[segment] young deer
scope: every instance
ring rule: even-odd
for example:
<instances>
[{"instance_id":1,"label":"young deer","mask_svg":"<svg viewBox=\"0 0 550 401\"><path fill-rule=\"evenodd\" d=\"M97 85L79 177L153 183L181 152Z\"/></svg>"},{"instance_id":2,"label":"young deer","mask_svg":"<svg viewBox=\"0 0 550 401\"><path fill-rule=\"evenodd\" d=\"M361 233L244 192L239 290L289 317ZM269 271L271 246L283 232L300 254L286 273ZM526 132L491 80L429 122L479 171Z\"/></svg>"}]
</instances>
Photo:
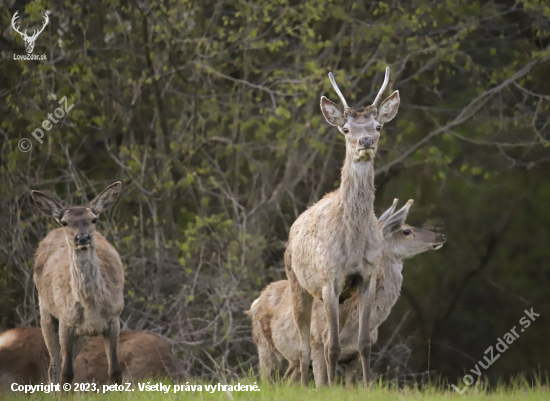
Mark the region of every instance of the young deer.
<instances>
[{"instance_id":1,"label":"young deer","mask_svg":"<svg viewBox=\"0 0 550 401\"><path fill-rule=\"evenodd\" d=\"M400 101L397 90L387 98L378 109L377 104L389 80L389 68L387 68L384 83L373 104L358 112L348 106L331 73L329 77L334 88L344 105L343 114L333 102L321 96L321 109L327 122L335 126L345 136L346 156L342 172L340 188L324 197L299 216L291 228L285 256L285 266L291 289L295 323L298 327L301 341L300 353L301 385L307 385L311 350L310 345L310 328L313 298L322 299L328 322L327 361L330 384L334 377L341 350L339 335L339 302L355 293L360 292L360 323L359 338L365 383L368 379L368 370L370 362L369 316L374 294L375 277L380 271L382 239L373 210L374 194L374 159L382 125L395 117Z\"/></svg>"},{"instance_id":2,"label":"young deer","mask_svg":"<svg viewBox=\"0 0 550 401\"><path fill-rule=\"evenodd\" d=\"M109 377L120 384L121 371L117 355L117 348L119 333L119 317L123 308L123 295L124 273L121 260L115 248L94 228L99 214L109 209L116 202L121 190L121 182L116 182L104 190L86 207L77 207L65 208L48 196L38 191L31 192L34 201L39 210L46 215L54 218L62 226L50 232L40 244L35 256L34 279L38 290L42 331L49 351L50 359L48 374L50 382L57 383L61 372L61 381L66 384L73 381L73 362L84 342L84 336L103 334L109 365Z\"/></svg>"},{"instance_id":3,"label":"young deer","mask_svg":"<svg viewBox=\"0 0 550 401\"><path fill-rule=\"evenodd\" d=\"M38 384L47 379L48 351L40 328L28 327L13 329L0 334L0 389L9 390L12 383L25 384ZM177 379L182 373L182 362L171 353L170 348L162 339L152 333L122 330L119 337L118 352L122 369L123 383L129 383L151 378L168 376L173 379ZM74 383L96 383L105 384L109 382L109 377L107 373L108 364L102 337L97 335L88 340L74 361Z\"/></svg>"},{"instance_id":4,"label":"young deer","mask_svg":"<svg viewBox=\"0 0 550 401\"><path fill-rule=\"evenodd\" d=\"M397 299L401 288L403 260L431 249L439 249L445 241L444 235L406 225L405 222L412 200L408 202L400 211L394 213L397 200L378 220L384 237L383 256L383 273L378 282L373 309L369 322L370 330L370 339L373 344L377 341L378 327L385 321ZM253 336L258 348L262 376L272 377L273 371L280 367L283 359L287 359L290 364L284 377L290 376L291 381L295 380L299 372L300 342L299 334L295 325L288 323L292 318L292 307L290 289L288 281L284 280L270 284L254 302L248 314L253 318ZM346 361L346 384L354 381L357 371L359 347L357 335L359 328L359 299L357 295L340 304L340 316L347 315L346 322L340 333L342 348L340 363ZM327 341L327 322L321 300L315 300L313 304L311 331L313 368L316 386L327 383L327 369L323 343Z\"/></svg>"},{"instance_id":5,"label":"young deer","mask_svg":"<svg viewBox=\"0 0 550 401\"><path fill-rule=\"evenodd\" d=\"M440 249L446 241L445 235L410 226L405 222L414 200L409 200L399 211L393 213L398 200L395 199L393 205L379 218L379 224L384 238L382 258L382 276L378 279L376 287L376 297L370 318L371 342L376 343L378 335L378 328L388 317L399 296L403 280L402 274L403 260L433 249ZM352 302L346 322L340 333L342 348L340 360L346 363L346 384L350 385L355 381L359 362L359 345L357 341L357 334L359 330L359 312L358 297ZM323 345L327 340L326 332L320 337L313 337L312 348L318 351L311 354L316 385L323 385L328 381L326 366L322 353Z\"/></svg>"}]
</instances>

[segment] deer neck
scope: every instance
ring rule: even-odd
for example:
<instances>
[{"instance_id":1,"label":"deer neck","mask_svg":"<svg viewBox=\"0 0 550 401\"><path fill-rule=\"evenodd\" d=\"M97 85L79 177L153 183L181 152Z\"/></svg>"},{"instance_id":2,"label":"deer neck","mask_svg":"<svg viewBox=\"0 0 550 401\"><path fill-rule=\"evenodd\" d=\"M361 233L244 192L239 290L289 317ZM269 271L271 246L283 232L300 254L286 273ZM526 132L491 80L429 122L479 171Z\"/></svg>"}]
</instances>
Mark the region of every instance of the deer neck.
<instances>
[{"instance_id":1,"label":"deer neck","mask_svg":"<svg viewBox=\"0 0 550 401\"><path fill-rule=\"evenodd\" d=\"M340 198L339 203L343 216L343 220L348 227L357 229L358 234L364 231L365 226L371 226L377 230L377 221L373 212L374 194L375 190L374 185L374 170L373 161L363 162L355 162L350 154L347 152L342 174L339 195Z\"/></svg>"},{"instance_id":2,"label":"deer neck","mask_svg":"<svg viewBox=\"0 0 550 401\"><path fill-rule=\"evenodd\" d=\"M383 269L383 274L382 278L378 284L377 293L375 300L373 321L371 323L373 327L378 327L388 317L400 294L403 278L401 273L403 261L395 258L389 253L387 247L384 247L382 259Z\"/></svg>"},{"instance_id":3,"label":"deer neck","mask_svg":"<svg viewBox=\"0 0 550 401\"><path fill-rule=\"evenodd\" d=\"M80 250L70 247L71 251L70 263L71 279L71 284L73 293L80 302L86 306L93 306L101 303L105 295L105 285L100 268L101 263L93 244L86 249Z\"/></svg>"}]
</instances>

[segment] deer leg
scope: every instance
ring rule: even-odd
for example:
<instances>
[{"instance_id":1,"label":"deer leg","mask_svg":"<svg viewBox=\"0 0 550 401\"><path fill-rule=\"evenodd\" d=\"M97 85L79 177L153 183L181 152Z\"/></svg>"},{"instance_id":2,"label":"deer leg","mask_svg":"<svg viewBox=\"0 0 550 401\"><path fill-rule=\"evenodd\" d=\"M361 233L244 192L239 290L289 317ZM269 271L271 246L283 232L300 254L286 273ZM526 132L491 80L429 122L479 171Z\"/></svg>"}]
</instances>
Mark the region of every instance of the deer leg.
<instances>
[{"instance_id":1,"label":"deer leg","mask_svg":"<svg viewBox=\"0 0 550 401\"><path fill-rule=\"evenodd\" d=\"M311 355L310 338L310 329L313 298L310 294L300 289L299 300L294 307L294 313L295 321L298 326L301 344L300 347L300 362L301 382L302 386L307 386L309 381L309 368Z\"/></svg>"},{"instance_id":2,"label":"deer leg","mask_svg":"<svg viewBox=\"0 0 550 401\"><path fill-rule=\"evenodd\" d=\"M292 362L289 362L289 365L283 376L280 381L282 383L286 380L289 375L289 374L294 373L294 371L296 367Z\"/></svg>"},{"instance_id":3,"label":"deer leg","mask_svg":"<svg viewBox=\"0 0 550 401\"><path fill-rule=\"evenodd\" d=\"M74 359L73 352L75 345L77 339L72 328L66 325L62 322L60 322L59 327L59 337L61 352L61 383L72 383L74 375L73 363Z\"/></svg>"},{"instance_id":4,"label":"deer leg","mask_svg":"<svg viewBox=\"0 0 550 401\"><path fill-rule=\"evenodd\" d=\"M323 287L322 293L328 326L328 338L326 346L327 352L327 368L329 385L333 385L336 375L336 371L338 362L341 352L341 347L339 335L339 305L338 298L334 286L332 285Z\"/></svg>"},{"instance_id":5,"label":"deer leg","mask_svg":"<svg viewBox=\"0 0 550 401\"><path fill-rule=\"evenodd\" d=\"M116 319L109 323L109 327L107 331L103 333L106 354L107 356L109 371L109 376L112 381L118 384L120 384L122 380L122 375L117 353L118 341L119 338L120 324L118 317Z\"/></svg>"},{"instance_id":6,"label":"deer leg","mask_svg":"<svg viewBox=\"0 0 550 401\"><path fill-rule=\"evenodd\" d=\"M273 361L272 353L269 349L269 345L265 344L265 340L261 339L258 345L259 367L260 372L260 376L263 380L267 380L272 381L273 377Z\"/></svg>"},{"instance_id":7,"label":"deer leg","mask_svg":"<svg viewBox=\"0 0 550 401\"><path fill-rule=\"evenodd\" d=\"M327 364L325 358L325 354L324 347L322 343L312 343L312 361L313 371L315 382L316 387L318 388L328 383L327 370Z\"/></svg>"},{"instance_id":8,"label":"deer leg","mask_svg":"<svg viewBox=\"0 0 550 401\"><path fill-rule=\"evenodd\" d=\"M345 383L346 387L350 388L355 387L357 379L357 374L360 362L360 359L357 355L352 361L348 362L345 366Z\"/></svg>"},{"instance_id":9,"label":"deer leg","mask_svg":"<svg viewBox=\"0 0 550 401\"><path fill-rule=\"evenodd\" d=\"M298 383L300 379L300 375L299 377L300 371L297 365L293 365L293 368L290 375L289 379L289 383ZM309 367L308 368L309 370Z\"/></svg>"},{"instance_id":10,"label":"deer leg","mask_svg":"<svg viewBox=\"0 0 550 401\"><path fill-rule=\"evenodd\" d=\"M302 386L307 386L309 379L309 368L311 351L310 344L310 330L313 298L309 293L302 289L292 269L287 268L287 274L290 284L292 296L292 301L295 321L300 337L300 362L301 382Z\"/></svg>"},{"instance_id":11,"label":"deer leg","mask_svg":"<svg viewBox=\"0 0 550 401\"><path fill-rule=\"evenodd\" d=\"M371 344L370 337L370 329L369 325L371 312L372 307L376 290L376 279L371 275L371 279L366 282L362 289L360 294L359 311L359 336L358 340L359 350L363 371L363 385L368 386L370 363Z\"/></svg>"},{"instance_id":12,"label":"deer leg","mask_svg":"<svg viewBox=\"0 0 550 401\"><path fill-rule=\"evenodd\" d=\"M61 364L60 353L61 351L59 339L59 321L51 315L46 309L40 309L42 333L50 356L48 371L48 378L49 382L55 384L59 383L60 377L60 368Z\"/></svg>"},{"instance_id":13,"label":"deer leg","mask_svg":"<svg viewBox=\"0 0 550 401\"><path fill-rule=\"evenodd\" d=\"M83 347L87 339L85 336L80 336L76 338L76 339L73 346L73 361L76 359L79 353Z\"/></svg>"}]
</instances>

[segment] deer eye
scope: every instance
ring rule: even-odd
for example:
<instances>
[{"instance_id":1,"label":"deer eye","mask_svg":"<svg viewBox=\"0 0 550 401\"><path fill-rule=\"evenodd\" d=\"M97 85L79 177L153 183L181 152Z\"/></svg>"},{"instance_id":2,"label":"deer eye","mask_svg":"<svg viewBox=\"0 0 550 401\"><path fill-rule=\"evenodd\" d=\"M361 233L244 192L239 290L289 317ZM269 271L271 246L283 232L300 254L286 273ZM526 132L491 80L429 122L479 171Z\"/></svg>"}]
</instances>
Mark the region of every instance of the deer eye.
<instances>
[{"instance_id":1,"label":"deer eye","mask_svg":"<svg viewBox=\"0 0 550 401\"><path fill-rule=\"evenodd\" d=\"M62 226L66 226L69 224L65 221L63 221L61 222Z\"/></svg>"},{"instance_id":2,"label":"deer eye","mask_svg":"<svg viewBox=\"0 0 550 401\"><path fill-rule=\"evenodd\" d=\"M411 231L408 229L407 229L403 231L403 234L407 236L411 234Z\"/></svg>"},{"instance_id":3,"label":"deer eye","mask_svg":"<svg viewBox=\"0 0 550 401\"><path fill-rule=\"evenodd\" d=\"M347 128L343 128L343 132L347 134L349 131L349 129Z\"/></svg>"},{"instance_id":4,"label":"deer eye","mask_svg":"<svg viewBox=\"0 0 550 401\"><path fill-rule=\"evenodd\" d=\"M380 131L382 127L383 126L379 125L376 127L376 130L380 132Z\"/></svg>"},{"instance_id":5,"label":"deer eye","mask_svg":"<svg viewBox=\"0 0 550 401\"><path fill-rule=\"evenodd\" d=\"M97 218L93 218L91 222L94 224L97 222Z\"/></svg>"}]
</instances>

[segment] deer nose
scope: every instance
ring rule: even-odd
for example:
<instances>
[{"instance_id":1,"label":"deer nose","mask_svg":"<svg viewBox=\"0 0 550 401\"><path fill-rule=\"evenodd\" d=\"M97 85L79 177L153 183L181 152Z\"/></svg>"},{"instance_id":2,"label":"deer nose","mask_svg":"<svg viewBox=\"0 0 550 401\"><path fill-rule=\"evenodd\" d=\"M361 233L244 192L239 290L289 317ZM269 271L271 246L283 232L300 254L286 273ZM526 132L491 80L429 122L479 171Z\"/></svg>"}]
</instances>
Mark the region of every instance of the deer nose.
<instances>
[{"instance_id":1,"label":"deer nose","mask_svg":"<svg viewBox=\"0 0 550 401\"><path fill-rule=\"evenodd\" d=\"M359 143L363 148L364 149L370 149L374 143L374 141L372 137L363 137L359 139Z\"/></svg>"},{"instance_id":2,"label":"deer nose","mask_svg":"<svg viewBox=\"0 0 550 401\"><path fill-rule=\"evenodd\" d=\"M444 242L446 242L446 236L444 234L440 234L440 235Z\"/></svg>"},{"instance_id":3,"label":"deer nose","mask_svg":"<svg viewBox=\"0 0 550 401\"><path fill-rule=\"evenodd\" d=\"M77 234L75 237L75 243L77 243L79 245L85 245L90 243L91 241L91 236L88 234Z\"/></svg>"}]
</instances>

